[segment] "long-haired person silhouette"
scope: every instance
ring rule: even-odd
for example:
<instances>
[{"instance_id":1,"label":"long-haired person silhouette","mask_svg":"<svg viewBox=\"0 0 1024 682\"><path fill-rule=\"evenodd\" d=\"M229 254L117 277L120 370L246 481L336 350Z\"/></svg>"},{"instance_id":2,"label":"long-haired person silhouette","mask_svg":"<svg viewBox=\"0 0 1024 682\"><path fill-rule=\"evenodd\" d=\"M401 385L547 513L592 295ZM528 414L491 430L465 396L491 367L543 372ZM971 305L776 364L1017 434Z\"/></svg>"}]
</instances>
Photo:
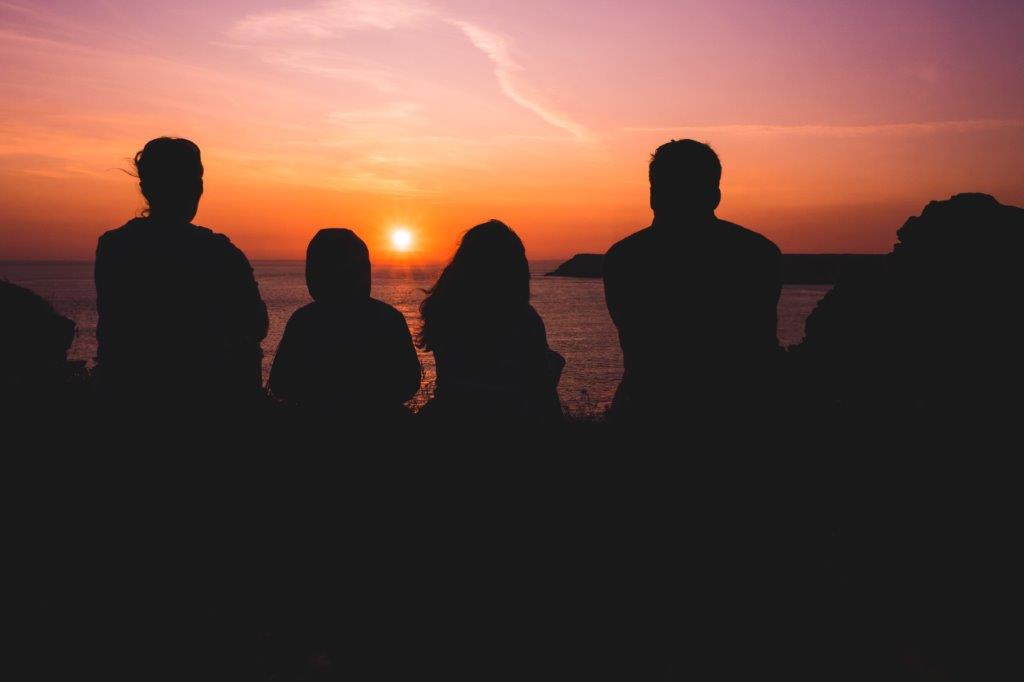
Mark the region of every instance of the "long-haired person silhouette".
<instances>
[{"instance_id":1,"label":"long-haired person silhouette","mask_svg":"<svg viewBox=\"0 0 1024 682\"><path fill-rule=\"evenodd\" d=\"M535 424L561 420L562 413L556 389L564 359L548 347L543 320L530 304L530 274L525 249L517 234L501 221L491 220L466 231L451 262L445 268L421 305L422 327L419 337L420 345L435 355L437 376L434 399L423 409L424 416L443 419L468 417L487 421L526 420Z\"/></svg>"},{"instance_id":2,"label":"long-haired person silhouette","mask_svg":"<svg viewBox=\"0 0 1024 682\"><path fill-rule=\"evenodd\" d=\"M607 253L603 269L607 306L619 333L624 359L624 376L614 399L612 415L626 419L660 419L666 413L676 413L680 407L717 410L759 404L770 385L768 369L778 349L776 308L781 289L780 250L767 238L714 215L721 199L720 182L722 169L718 156L708 145L691 140L673 140L656 149L649 166L650 204L655 216L652 225L616 243Z\"/></svg>"},{"instance_id":3,"label":"long-haired person silhouette","mask_svg":"<svg viewBox=\"0 0 1024 682\"><path fill-rule=\"evenodd\" d=\"M313 302L297 310L290 318L275 356L268 387L275 396L301 406L383 418L404 412L402 404L418 392L421 378L421 368L407 323L402 313L389 305L371 297L371 265L367 245L349 229L332 228L319 231L309 243L306 262L306 280Z\"/></svg>"},{"instance_id":4,"label":"long-haired person silhouette","mask_svg":"<svg viewBox=\"0 0 1024 682\"><path fill-rule=\"evenodd\" d=\"M192 224L203 190L203 167L198 146L187 139L162 137L149 141L133 160L140 187L148 206L144 215L100 236L96 254L95 279L97 294L97 363L100 389L109 400L137 405L151 401L181 407L224 402L258 394L261 387L261 340L267 335L268 315L247 257L225 236Z\"/></svg>"}]
</instances>

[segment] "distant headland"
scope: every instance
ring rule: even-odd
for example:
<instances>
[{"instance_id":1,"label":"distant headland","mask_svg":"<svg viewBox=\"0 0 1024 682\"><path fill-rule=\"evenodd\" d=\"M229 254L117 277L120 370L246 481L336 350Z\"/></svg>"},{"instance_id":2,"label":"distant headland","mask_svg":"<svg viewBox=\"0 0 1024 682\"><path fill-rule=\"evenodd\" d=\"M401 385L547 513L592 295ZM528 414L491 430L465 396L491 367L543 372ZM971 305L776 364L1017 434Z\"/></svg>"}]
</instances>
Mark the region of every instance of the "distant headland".
<instances>
[{"instance_id":1,"label":"distant headland","mask_svg":"<svg viewBox=\"0 0 1024 682\"><path fill-rule=\"evenodd\" d=\"M835 284L840 278L841 274L848 274L880 270L886 257L884 254L783 254L782 259L782 281L787 284ZM584 253L574 256L545 275L552 276L586 278L600 278L602 274L604 255Z\"/></svg>"}]
</instances>

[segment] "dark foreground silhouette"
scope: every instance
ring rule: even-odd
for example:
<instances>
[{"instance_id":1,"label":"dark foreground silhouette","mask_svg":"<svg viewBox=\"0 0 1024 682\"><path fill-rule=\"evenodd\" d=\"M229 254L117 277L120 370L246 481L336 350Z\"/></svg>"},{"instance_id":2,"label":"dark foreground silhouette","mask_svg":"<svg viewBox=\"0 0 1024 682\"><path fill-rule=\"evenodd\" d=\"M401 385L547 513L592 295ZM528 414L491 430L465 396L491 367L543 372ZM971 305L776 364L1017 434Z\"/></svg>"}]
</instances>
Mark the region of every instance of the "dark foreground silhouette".
<instances>
[{"instance_id":1,"label":"dark foreground silhouette","mask_svg":"<svg viewBox=\"0 0 1024 682\"><path fill-rule=\"evenodd\" d=\"M529 302L529 269L524 247L516 234L503 223L493 220L466 231L454 256L420 306L423 322L420 340L422 347L435 353L437 380L433 400L424 407L424 416L439 420L497 420L538 424L561 421L562 415L556 387L565 360L548 347L543 321Z\"/></svg>"},{"instance_id":2,"label":"dark foreground silhouette","mask_svg":"<svg viewBox=\"0 0 1024 682\"><path fill-rule=\"evenodd\" d=\"M421 368L405 318L397 309L370 296L371 270L369 252L364 242L349 229L325 229L317 233L307 249L306 272L307 284L314 302L300 308L290 318L275 355L268 386L273 396L299 406L332 411L338 414L382 417L404 413L404 405L420 388Z\"/></svg>"},{"instance_id":3,"label":"dark foreground silhouette","mask_svg":"<svg viewBox=\"0 0 1024 682\"><path fill-rule=\"evenodd\" d=\"M779 248L757 233L717 218L714 213L720 201L720 162L709 146L689 140L667 142L653 154L650 165L652 225L615 244L608 252L603 267L607 307L619 332L625 371L612 408L617 416L624 419L659 418L681 406L718 409L750 402L749 410L764 406L770 390L770 365L778 349L776 308L781 289Z\"/></svg>"},{"instance_id":4,"label":"dark foreground silhouette","mask_svg":"<svg viewBox=\"0 0 1024 682\"><path fill-rule=\"evenodd\" d=\"M95 272L98 314L97 333L97 369L101 391L109 399L129 407L160 400L167 408L186 400L227 405L252 398L262 387L260 341L266 336L269 319L251 268L244 254L223 235L192 224L203 189L200 150L188 140L161 138L149 142L134 158L141 189L149 205L147 217L134 219L100 237L96 253Z\"/></svg>"},{"instance_id":5,"label":"dark foreground silhouette","mask_svg":"<svg viewBox=\"0 0 1024 682\"><path fill-rule=\"evenodd\" d=\"M886 256L879 254L798 254L789 253L781 255L781 283L792 284L834 285L845 276L853 276L857 273L880 270L883 266ZM588 254L584 253L575 255L567 261L563 262L553 271L546 273L546 276L581 278L601 278L603 274L604 254Z\"/></svg>"},{"instance_id":6,"label":"dark foreground silhouette","mask_svg":"<svg viewBox=\"0 0 1024 682\"><path fill-rule=\"evenodd\" d=\"M525 253L516 234L496 220L470 230L424 305L422 341L438 358L437 397L425 414L390 430L322 408L304 422L290 406L267 400L230 410L225 374L196 375L198 367L239 357L239 387L259 385L249 363L267 322L246 262L228 241L188 224L198 199L194 162L191 173L155 192L146 163L139 168L154 216L104 238L99 272L105 341L96 383L126 399L155 394L180 409L128 415L76 388L65 358L73 327L36 296L16 286L0 285L5 398L18 404L19 392L45 397L3 414L8 518L4 547L12 631L8 668L30 679L314 681L318 680L707 680L970 681L1019 677L1019 496L1014 458L1002 454L1019 441L1019 252L1023 211L974 194L934 203L904 226L884 271L841 282L808 321L807 342L777 365L771 410L723 403L702 360L720 375L735 361L749 390L759 359L776 353L770 300L778 282L765 271L775 252L759 238L719 220L677 221L656 224L626 244L624 264L659 258L653 246L704 250L711 262L735 271L743 285L712 294L735 318L698 300L707 283L690 274L682 309L636 287L661 282L638 266L610 271L609 303L626 341L640 370L658 369L677 384L647 420L564 423L557 407L558 358L548 349L542 322L530 305ZM283 374L329 403L358 383L360 368L337 362L335 341L359 345L381 329L395 342L394 358L408 358L408 331L335 305L341 297L369 301L364 250L352 233L330 231L310 248L309 286L319 311L309 333L323 339L324 385L300 371ZM411 360L399 378L373 362L391 362L363 346L361 359L397 402L414 373ZM709 197L710 185L682 183L684 206ZM640 389L668 390L669 381L641 373ZM723 277L691 257L686 262L700 276ZM198 154L179 142L171 146L198 163Z\"/></svg>"},{"instance_id":7,"label":"dark foreground silhouette","mask_svg":"<svg viewBox=\"0 0 1024 682\"><path fill-rule=\"evenodd\" d=\"M5 327L0 336L0 356L3 360L3 370L0 374L0 404L4 413L9 414L13 411L49 409L68 399L71 385L80 388L85 375L82 363L69 363L66 355L75 337L75 325L73 321L57 313L47 301L30 290L0 279L0 311Z\"/></svg>"},{"instance_id":8,"label":"dark foreground silhouette","mask_svg":"<svg viewBox=\"0 0 1024 682\"><path fill-rule=\"evenodd\" d=\"M993 197L981 194L959 194L945 201L931 201L918 217L911 217L897 233L898 241L882 268L844 278L823 298L806 322L806 338L793 356L806 377L805 391L821 399L860 409L878 409L1001 412L1016 403L1024 373L1020 350L1024 345L1019 305L1024 291L1020 276L1020 255L1024 250L1024 209L999 204Z\"/></svg>"}]
</instances>

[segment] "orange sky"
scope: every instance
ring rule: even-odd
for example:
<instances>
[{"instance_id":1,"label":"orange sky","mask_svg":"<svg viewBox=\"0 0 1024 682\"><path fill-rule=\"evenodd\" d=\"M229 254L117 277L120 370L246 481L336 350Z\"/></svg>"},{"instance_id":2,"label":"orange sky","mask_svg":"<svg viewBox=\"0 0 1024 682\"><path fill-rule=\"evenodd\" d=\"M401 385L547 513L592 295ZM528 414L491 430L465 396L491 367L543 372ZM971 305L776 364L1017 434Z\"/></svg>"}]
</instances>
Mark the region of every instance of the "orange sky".
<instances>
[{"instance_id":1,"label":"orange sky","mask_svg":"<svg viewBox=\"0 0 1024 682\"><path fill-rule=\"evenodd\" d=\"M415 232L415 259L442 261L464 229L494 216L519 231L532 258L561 258L580 251L603 251L615 240L649 223L645 166L651 151L667 138L692 137L712 143L724 161L723 200L719 215L765 233L788 252L887 252L902 221L930 200L965 191L987 191L1005 203L1024 204L1024 2L900 2L836 4L797 2L500 3L333 0L178 2L162 6L116 1L0 2L0 258L90 259L98 234L135 216L143 206L133 179L120 171L147 139L160 135L186 136L202 146L207 188L196 222L226 233L253 258L301 258L309 237L321 226L347 226L365 236L377 260L389 258L388 232L399 223Z\"/></svg>"}]
</instances>

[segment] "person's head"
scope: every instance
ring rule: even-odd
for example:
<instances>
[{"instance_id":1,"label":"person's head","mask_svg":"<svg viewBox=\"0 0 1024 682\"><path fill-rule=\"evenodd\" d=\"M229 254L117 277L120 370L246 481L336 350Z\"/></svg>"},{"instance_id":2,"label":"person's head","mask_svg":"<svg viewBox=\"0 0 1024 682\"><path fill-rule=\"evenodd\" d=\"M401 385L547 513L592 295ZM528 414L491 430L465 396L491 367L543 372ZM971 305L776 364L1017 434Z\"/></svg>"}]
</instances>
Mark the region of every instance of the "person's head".
<instances>
[{"instance_id":1,"label":"person's head","mask_svg":"<svg viewBox=\"0 0 1024 682\"><path fill-rule=\"evenodd\" d=\"M306 276L307 286L313 299L319 302L340 302L369 297L371 288L371 268L368 247L352 230L341 228L327 228L319 231L308 244L306 259Z\"/></svg>"},{"instance_id":2,"label":"person's head","mask_svg":"<svg viewBox=\"0 0 1024 682\"><path fill-rule=\"evenodd\" d=\"M718 156L709 145L688 139L671 141L660 146L651 157L649 168L650 192L650 203L655 215L671 216L704 215L714 212L721 200L720 183L722 168Z\"/></svg>"},{"instance_id":3,"label":"person's head","mask_svg":"<svg viewBox=\"0 0 1024 682\"><path fill-rule=\"evenodd\" d=\"M429 350L447 324L462 324L477 321L485 324L515 314L529 305L530 290L529 283L530 275L524 245L514 231L502 222L493 219L469 230L464 234L452 260L445 268L421 305L423 325L420 335L420 344Z\"/></svg>"},{"instance_id":4,"label":"person's head","mask_svg":"<svg viewBox=\"0 0 1024 682\"><path fill-rule=\"evenodd\" d=\"M203 169L198 146L186 139L166 137L152 139L135 155L134 164L141 191L148 204L148 216L159 218L189 221L195 216L203 189Z\"/></svg>"}]
</instances>

